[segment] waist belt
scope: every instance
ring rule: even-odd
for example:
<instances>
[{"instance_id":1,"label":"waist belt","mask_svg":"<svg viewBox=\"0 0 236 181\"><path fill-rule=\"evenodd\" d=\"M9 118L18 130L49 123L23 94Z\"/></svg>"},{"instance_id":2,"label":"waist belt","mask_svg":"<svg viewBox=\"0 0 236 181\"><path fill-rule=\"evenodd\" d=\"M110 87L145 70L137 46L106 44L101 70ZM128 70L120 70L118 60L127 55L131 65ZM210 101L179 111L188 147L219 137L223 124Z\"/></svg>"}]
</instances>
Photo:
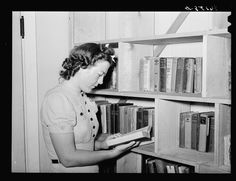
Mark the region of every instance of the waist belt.
<instances>
[{"instance_id":1,"label":"waist belt","mask_svg":"<svg viewBox=\"0 0 236 181\"><path fill-rule=\"evenodd\" d=\"M60 162L60 161L56 159L52 159L51 162L54 164L59 164Z\"/></svg>"}]
</instances>

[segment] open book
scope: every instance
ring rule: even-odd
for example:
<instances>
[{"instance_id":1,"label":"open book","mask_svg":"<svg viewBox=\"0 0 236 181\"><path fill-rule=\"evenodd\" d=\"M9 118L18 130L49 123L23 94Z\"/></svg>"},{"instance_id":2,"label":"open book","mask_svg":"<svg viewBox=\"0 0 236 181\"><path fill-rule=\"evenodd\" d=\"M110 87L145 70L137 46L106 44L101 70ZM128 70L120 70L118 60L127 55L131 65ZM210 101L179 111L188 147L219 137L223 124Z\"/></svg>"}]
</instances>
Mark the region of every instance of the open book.
<instances>
[{"instance_id":1,"label":"open book","mask_svg":"<svg viewBox=\"0 0 236 181\"><path fill-rule=\"evenodd\" d=\"M145 138L150 138L150 134L151 126L147 126L136 130L122 135L116 138L112 139L106 141L108 146L112 146L128 142L135 140L139 140Z\"/></svg>"}]
</instances>

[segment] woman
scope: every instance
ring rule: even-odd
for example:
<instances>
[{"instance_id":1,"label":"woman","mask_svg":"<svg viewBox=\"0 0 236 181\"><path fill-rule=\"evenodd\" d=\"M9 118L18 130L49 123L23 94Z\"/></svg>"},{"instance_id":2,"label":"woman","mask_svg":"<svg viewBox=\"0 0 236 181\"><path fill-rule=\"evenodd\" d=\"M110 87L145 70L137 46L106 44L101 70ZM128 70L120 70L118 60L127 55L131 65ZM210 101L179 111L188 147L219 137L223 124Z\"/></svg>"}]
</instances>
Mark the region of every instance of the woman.
<instances>
[{"instance_id":1,"label":"woman","mask_svg":"<svg viewBox=\"0 0 236 181\"><path fill-rule=\"evenodd\" d=\"M54 172L98 172L98 163L105 160L113 158L130 149L138 144L134 142L120 145L110 150L105 141L120 135L111 135L107 137L97 135L99 125L96 116L97 108L96 104L85 95L98 85L103 83L103 79L109 68L115 64L114 49L94 43L87 43L73 48L68 58L66 58L62 65L64 69L60 71L60 76L63 80L60 84L46 93L45 98L42 104L41 112L43 135L52 165Z\"/></svg>"}]
</instances>

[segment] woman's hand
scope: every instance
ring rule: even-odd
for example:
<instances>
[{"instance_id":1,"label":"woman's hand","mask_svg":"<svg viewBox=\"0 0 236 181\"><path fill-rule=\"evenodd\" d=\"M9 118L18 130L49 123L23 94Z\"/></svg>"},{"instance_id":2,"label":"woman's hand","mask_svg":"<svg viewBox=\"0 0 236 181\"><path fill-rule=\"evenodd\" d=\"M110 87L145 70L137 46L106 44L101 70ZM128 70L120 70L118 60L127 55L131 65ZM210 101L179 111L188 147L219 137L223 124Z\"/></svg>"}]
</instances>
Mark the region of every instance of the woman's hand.
<instances>
[{"instance_id":1,"label":"woman's hand","mask_svg":"<svg viewBox=\"0 0 236 181\"><path fill-rule=\"evenodd\" d=\"M126 151L127 151L139 145L141 143L138 141L131 141L131 142L124 144L119 145L115 147L112 151L114 155L114 157L118 156L119 155Z\"/></svg>"},{"instance_id":2,"label":"woman's hand","mask_svg":"<svg viewBox=\"0 0 236 181\"><path fill-rule=\"evenodd\" d=\"M116 133L118 134L114 134L107 136L105 140L101 142L100 147L102 149L109 149L109 146L108 146L106 141L112 139L119 137L123 134L119 133Z\"/></svg>"}]
</instances>

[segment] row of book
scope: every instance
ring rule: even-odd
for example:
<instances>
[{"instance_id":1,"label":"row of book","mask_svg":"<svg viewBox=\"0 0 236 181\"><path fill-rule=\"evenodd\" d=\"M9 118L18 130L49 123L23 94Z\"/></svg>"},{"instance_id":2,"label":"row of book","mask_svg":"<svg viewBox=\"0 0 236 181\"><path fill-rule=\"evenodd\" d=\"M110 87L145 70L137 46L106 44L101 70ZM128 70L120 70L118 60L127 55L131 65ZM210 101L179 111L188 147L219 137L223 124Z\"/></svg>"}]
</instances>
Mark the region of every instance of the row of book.
<instances>
[{"instance_id":1,"label":"row of book","mask_svg":"<svg viewBox=\"0 0 236 181\"><path fill-rule=\"evenodd\" d=\"M179 127L179 147L184 148L191 149L203 152L214 152L214 127L215 123L214 115L214 111L205 112L201 112L189 111L187 112L181 112L180 114Z\"/></svg>"},{"instance_id":2,"label":"row of book","mask_svg":"<svg viewBox=\"0 0 236 181\"><path fill-rule=\"evenodd\" d=\"M140 61L139 87L140 91L164 92L177 93L197 93L195 94L201 93L202 77L202 57L162 57L144 56Z\"/></svg>"},{"instance_id":3,"label":"row of book","mask_svg":"<svg viewBox=\"0 0 236 181\"><path fill-rule=\"evenodd\" d=\"M173 162L168 161L161 159L156 158L152 158L148 157L150 158L146 158L144 162L145 162L144 172L147 173L175 173L179 174L184 173L192 173L194 172L194 168L190 166L185 165Z\"/></svg>"},{"instance_id":4,"label":"row of book","mask_svg":"<svg viewBox=\"0 0 236 181\"><path fill-rule=\"evenodd\" d=\"M134 105L133 103L111 103L106 100L99 100L95 101L98 107L97 117L100 124L100 132L102 133L106 133L110 134L119 133L123 134L131 132L136 130L150 125L151 126L151 128L154 123L154 107L147 107ZM152 129L151 134L153 134L153 130Z\"/></svg>"}]
</instances>

